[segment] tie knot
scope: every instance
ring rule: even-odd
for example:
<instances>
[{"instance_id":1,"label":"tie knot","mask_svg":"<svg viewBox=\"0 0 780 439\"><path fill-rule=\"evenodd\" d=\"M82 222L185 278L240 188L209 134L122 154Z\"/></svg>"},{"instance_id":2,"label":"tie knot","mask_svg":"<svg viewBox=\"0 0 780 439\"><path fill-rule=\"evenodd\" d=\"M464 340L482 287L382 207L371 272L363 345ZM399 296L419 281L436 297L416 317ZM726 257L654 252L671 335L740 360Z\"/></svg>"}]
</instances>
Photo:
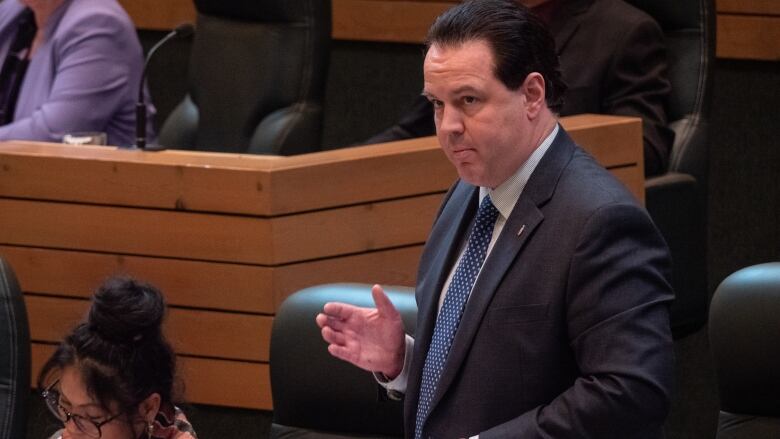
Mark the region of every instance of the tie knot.
<instances>
[{"instance_id":1,"label":"tie knot","mask_svg":"<svg viewBox=\"0 0 780 439\"><path fill-rule=\"evenodd\" d=\"M479 207L476 221L483 223L493 224L498 216L499 212L492 202L489 195L486 195L483 199Z\"/></svg>"}]
</instances>

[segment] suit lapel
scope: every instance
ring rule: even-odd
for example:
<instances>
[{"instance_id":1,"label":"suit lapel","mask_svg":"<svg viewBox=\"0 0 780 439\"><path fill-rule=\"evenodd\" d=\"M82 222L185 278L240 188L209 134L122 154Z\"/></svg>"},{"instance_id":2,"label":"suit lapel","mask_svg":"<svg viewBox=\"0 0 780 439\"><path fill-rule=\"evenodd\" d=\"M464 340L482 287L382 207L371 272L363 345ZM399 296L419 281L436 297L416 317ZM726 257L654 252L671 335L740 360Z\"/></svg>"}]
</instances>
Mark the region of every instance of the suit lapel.
<instances>
[{"instance_id":1,"label":"suit lapel","mask_svg":"<svg viewBox=\"0 0 780 439\"><path fill-rule=\"evenodd\" d=\"M434 412L436 406L446 393L464 363L485 314L504 276L520 255L521 250L532 237L536 228L542 223L544 216L540 208L551 198L563 170L571 159L575 146L562 127L549 149L534 171L485 263L477 279L468 301L430 406L430 413ZM436 316L438 297L436 293L437 300L428 301L426 312L425 350L420 353L420 374L432 333ZM445 280L453 261L449 265L438 267L443 270ZM443 280L437 286L441 290Z\"/></svg>"},{"instance_id":2,"label":"suit lapel","mask_svg":"<svg viewBox=\"0 0 780 439\"><path fill-rule=\"evenodd\" d=\"M543 216L534 203L521 197L506 224L485 263L476 281L467 303L442 373L433 398L430 411L433 411L454 379L468 354L474 338L486 311L503 277L515 260L521 249L532 235L534 230L543 221ZM517 233L522 226L522 233Z\"/></svg>"},{"instance_id":3,"label":"suit lapel","mask_svg":"<svg viewBox=\"0 0 780 439\"><path fill-rule=\"evenodd\" d=\"M444 210L436 223L429 240L434 240L442 243L438 248L447 250L441 251L434 255L430 264L425 268L425 273L419 273L418 278L422 280L417 286L417 294L420 299L419 310L425 318L423 322L423 331L418 324L418 334L422 334L427 341L432 336L435 319L438 310L439 296L450 270L457 258L461 247L465 240L475 216L478 202L478 188L460 181Z\"/></svg>"},{"instance_id":4,"label":"suit lapel","mask_svg":"<svg viewBox=\"0 0 780 439\"><path fill-rule=\"evenodd\" d=\"M407 422L411 419L411 426L407 425L413 432L417 400L423 365L431 340L436 320L440 293L475 217L478 205L478 188L459 180L436 222L427 241L437 243L436 252L431 258L427 266L421 266L416 289L418 312L413 363L408 380L407 392L414 404L407 404L405 418Z\"/></svg>"}]
</instances>

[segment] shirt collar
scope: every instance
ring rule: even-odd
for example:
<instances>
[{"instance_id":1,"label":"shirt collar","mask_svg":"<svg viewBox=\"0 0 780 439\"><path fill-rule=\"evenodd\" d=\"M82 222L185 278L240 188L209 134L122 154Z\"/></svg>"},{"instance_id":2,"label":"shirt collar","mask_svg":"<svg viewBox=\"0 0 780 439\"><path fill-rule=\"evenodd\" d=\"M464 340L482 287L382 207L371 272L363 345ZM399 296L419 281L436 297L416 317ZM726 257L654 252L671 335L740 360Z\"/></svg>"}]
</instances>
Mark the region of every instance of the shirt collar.
<instances>
[{"instance_id":1,"label":"shirt collar","mask_svg":"<svg viewBox=\"0 0 780 439\"><path fill-rule=\"evenodd\" d=\"M517 170L513 175L508 178L505 182L493 189L485 187L480 187L479 202L481 203L485 196L490 195L491 200L501 215L504 220L508 219L512 211L531 175L544 155L551 145L559 130L559 125L556 123L552 131Z\"/></svg>"}]
</instances>

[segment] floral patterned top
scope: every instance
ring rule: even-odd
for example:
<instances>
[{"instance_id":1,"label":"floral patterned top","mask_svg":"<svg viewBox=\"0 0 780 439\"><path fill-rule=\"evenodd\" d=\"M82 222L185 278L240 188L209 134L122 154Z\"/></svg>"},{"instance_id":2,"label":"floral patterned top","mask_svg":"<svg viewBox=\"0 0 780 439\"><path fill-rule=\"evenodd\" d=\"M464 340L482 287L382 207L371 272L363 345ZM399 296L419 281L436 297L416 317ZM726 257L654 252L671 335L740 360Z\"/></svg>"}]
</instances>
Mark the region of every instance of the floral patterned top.
<instances>
[{"instance_id":1,"label":"floral patterned top","mask_svg":"<svg viewBox=\"0 0 780 439\"><path fill-rule=\"evenodd\" d=\"M153 434L153 439L197 439L196 433L184 414L178 407L172 406L173 411L161 409L155 418Z\"/></svg>"}]
</instances>

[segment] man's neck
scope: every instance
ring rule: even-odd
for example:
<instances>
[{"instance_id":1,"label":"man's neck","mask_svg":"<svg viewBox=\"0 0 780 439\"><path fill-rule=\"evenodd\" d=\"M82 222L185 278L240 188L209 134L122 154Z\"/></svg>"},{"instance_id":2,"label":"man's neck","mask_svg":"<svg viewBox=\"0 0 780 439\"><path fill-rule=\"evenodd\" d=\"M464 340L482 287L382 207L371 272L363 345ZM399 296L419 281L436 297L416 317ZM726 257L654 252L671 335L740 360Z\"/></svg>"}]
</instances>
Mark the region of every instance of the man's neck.
<instances>
[{"instance_id":1,"label":"man's neck","mask_svg":"<svg viewBox=\"0 0 780 439\"><path fill-rule=\"evenodd\" d=\"M558 122L558 121L554 113L550 109L545 109L541 115L539 120L536 141L537 147L551 134Z\"/></svg>"}]
</instances>

